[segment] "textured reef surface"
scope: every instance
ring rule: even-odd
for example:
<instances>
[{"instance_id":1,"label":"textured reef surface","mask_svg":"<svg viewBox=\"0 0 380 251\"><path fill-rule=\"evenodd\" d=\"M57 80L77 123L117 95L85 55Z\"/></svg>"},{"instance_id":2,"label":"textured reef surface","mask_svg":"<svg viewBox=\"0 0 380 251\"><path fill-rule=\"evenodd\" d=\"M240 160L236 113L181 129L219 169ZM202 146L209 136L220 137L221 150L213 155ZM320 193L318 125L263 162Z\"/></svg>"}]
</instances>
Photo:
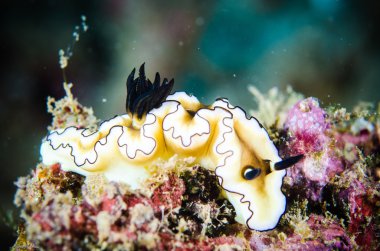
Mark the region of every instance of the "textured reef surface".
<instances>
[{"instance_id":1,"label":"textured reef surface","mask_svg":"<svg viewBox=\"0 0 380 251\"><path fill-rule=\"evenodd\" d=\"M150 178L143 189L133 190L121 183L110 182L101 174L84 177L78 174L61 170L59 163L49 166L38 164L28 176L19 178L16 184L18 188L15 198L15 204L20 210L20 221L18 229L18 238L12 250L214 250L379 250L380 187L380 106L364 103L357 105L350 113L344 108L332 105L324 106L315 98L305 98L289 88L283 93L274 88L264 95L253 87L249 87L257 102L257 109L249 112L266 127L282 158L304 153L304 158L294 166L288 169L282 189L287 198L287 209L276 228L265 232L253 231L235 221L234 207L223 196L214 173L196 164L193 158L181 159L175 156L167 161L160 161L151 167L157 174ZM65 85L67 96L60 100L48 99L48 111L54 116L49 130L71 126L96 129L99 122L93 114L92 109L83 106L71 95L70 86Z\"/></svg>"}]
</instances>

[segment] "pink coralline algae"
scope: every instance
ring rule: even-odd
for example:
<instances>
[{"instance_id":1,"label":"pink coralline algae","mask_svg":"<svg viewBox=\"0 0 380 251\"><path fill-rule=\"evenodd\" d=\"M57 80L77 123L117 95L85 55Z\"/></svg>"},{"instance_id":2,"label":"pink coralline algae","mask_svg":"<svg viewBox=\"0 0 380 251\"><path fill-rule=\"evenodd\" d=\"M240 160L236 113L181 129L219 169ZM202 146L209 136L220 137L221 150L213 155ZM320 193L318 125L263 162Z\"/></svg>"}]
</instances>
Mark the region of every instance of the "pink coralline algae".
<instances>
[{"instance_id":1,"label":"pink coralline algae","mask_svg":"<svg viewBox=\"0 0 380 251\"><path fill-rule=\"evenodd\" d=\"M285 231L280 233L275 237L271 236L265 233L254 233L250 238L250 246L252 250L307 250L311 251L322 250L352 250L355 246L350 237L342 226L338 222L337 220L319 215L311 214L309 216L303 219L298 219L298 222L292 215L290 220L292 227L283 229Z\"/></svg>"},{"instance_id":2,"label":"pink coralline algae","mask_svg":"<svg viewBox=\"0 0 380 251\"><path fill-rule=\"evenodd\" d=\"M348 229L351 233L355 235L355 240L358 245L366 246L371 247L376 241L379 238L378 233L379 235L378 223L371 219L374 214L379 213L379 210L375 211L376 207L380 206L375 204L378 203L380 196L374 197L370 195L377 192L372 188L368 188L368 190L359 194L357 192L351 191L351 194L349 196L349 208L351 221L350 221Z\"/></svg>"},{"instance_id":3,"label":"pink coralline algae","mask_svg":"<svg viewBox=\"0 0 380 251\"><path fill-rule=\"evenodd\" d=\"M307 225L309 226L309 238L303 239L302 235L296 233L289 235L287 239L286 244L280 244L281 250L352 250L353 248L349 237L345 231L339 223L333 220L329 220L319 215L312 214L307 221Z\"/></svg>"},{"instance_id":4,"label":"pink coralline algae","mask_svg":"<svg viewBox=\"0 0 380 251\"><path fill-rule=\"evenodd\" d=\"M293 155L304 154L304 159L288 170L287 176L291 179L288 181L292 184L300 184L305 180L310 188L307 192L308 196L314 200L319 200L321 190L335 174L342 172L344 170L344 166L333 146L335 141L331 138L330 133L331 125L328 120L328 115L319 105L318 99L312 98L307 98L296 103L290 110L284 125L284 128L288 135L288 141L284 148L284 154L289 155Z\"/></svg>"},{"instance_id":5,"label":"pink coralline algae","mask_svg":"<svg viewBox=\"0 0 380 251\"><path fill-rule=\"evenodd\" d=\"M294 139L291 146L291 151L298 154L305 154L318 152L323 150L329 141L326 131L330 128L330 125L326 119L327 115L325 111L320 107L317 99L311 97L298 102L290 109L284 127Z\"/></svg>"},{"instance_id":6,"label":"pink coralline algae","mask_svg":"<svg viewBox=\"0 0 380 251\"><path fill-rule=\"evenodd\" d=\"M377 141L377 137L374 126L363 118L357 118L354 122L346 131L340 132L338 131L334 132L334 137L336 140L336 146L342 149L343 154L346 162L351 164L359 159L359 152L361 151L365 154L371 154L372 149L376 147Z\"/></svg>"},{"instance_id":7,"label":"pink coralline algae","mask_svg":"<svg viewBox=\"0 0 380 251\"><path fill-rule=\"evenodd\" d=\"M332 203L327 207L330 211L339 215L346 221L347 231L354 236L355 242L366 250L375 250L377 245L377 240L380 233L378 226L380 211L379 203L380 201L380 183L375 181L366 174L367 170L363 169L363 163L357 162L351 169L345 170L340 179L335 179L333 183L329 186L333 188L329 193L329 196L333 196Z\"/></svg>"},{"instance_id":8,"label":"pink coralline algae","mask_svg":"<svg viewBox=\"0 0 380 251\"><path fill-rule=\"evenodd\" d=\"M379 119L367 111L360 113L348 113L341 110L325 110L319 106L319 102L314 98L308 98L297 103L290 110L284 126L284 130L287 139L280 149L284 155L304 154L304 159L288 170L285 185L287 193L292 197L297 196L308 199L315 211L326 211L334 214L341 219L348 232L363 250L373 250L379 247L375 240L380 233L378 227L379 203L380 199L378 178L376 174L380 164L379 147L379 138L375 131L374 122ZM335 247L340 250L346 248L340 247Z\"/></svg>"}]
</instances>

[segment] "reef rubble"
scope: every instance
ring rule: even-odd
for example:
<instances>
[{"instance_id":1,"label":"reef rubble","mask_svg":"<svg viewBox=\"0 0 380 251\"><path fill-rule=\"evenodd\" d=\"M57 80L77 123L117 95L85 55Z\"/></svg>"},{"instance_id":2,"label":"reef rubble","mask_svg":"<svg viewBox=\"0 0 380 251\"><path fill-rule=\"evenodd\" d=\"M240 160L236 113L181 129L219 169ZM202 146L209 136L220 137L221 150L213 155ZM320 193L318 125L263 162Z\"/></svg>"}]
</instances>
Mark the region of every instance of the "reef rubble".
<instances>
[{"instance_id":1,"label":"reef rubble","mask_svg":"<svg viewBox=\"0 0 380 251\"><path fill-rule=\"evenodd\" d=\"M315 98L306 98L290 89L284 94L276 88L263 95L254 88L249 88L258 102L258 109L251 112L259 119L263 119L270 135L282 157L303 154L304 159L288 170L282 189L287 198L287 210L274 230L261 232L249 230L246 226L235 222L234 207L222 195L217 179L212 172L201 167L191 158L183 159L173 156L169 161L156 163L152 168L157 171L143 189L133 190L125 184L109 181L101 174L85 177L75 173L62 171L58 163L50 166L38 164L28 176L20 177L16 183L17 188L14 203L20 210L19 236L12 250L209 250L380 250L380 220L380 107L362 103L349 112L342 107L331 105L324 106ZM71 95L71 86L65 85L67 96L60 100L49 99L48 110L53 116L53 122L49 129L71 126L96 129L98 122L91 109L83 106ZM270 103L275 100L276 106L270 111Z\"/></svg>"}]
</instances>

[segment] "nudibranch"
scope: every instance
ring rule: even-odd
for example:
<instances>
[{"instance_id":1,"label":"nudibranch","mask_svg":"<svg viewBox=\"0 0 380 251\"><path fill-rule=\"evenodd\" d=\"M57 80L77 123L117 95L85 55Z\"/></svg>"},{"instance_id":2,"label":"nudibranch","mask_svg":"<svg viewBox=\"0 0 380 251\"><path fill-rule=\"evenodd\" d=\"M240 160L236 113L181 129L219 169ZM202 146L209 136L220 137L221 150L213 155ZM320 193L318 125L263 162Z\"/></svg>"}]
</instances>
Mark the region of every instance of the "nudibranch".
<instances>
[{"instance_id":1,"label":"nudibranch","mask_svg":"<svg viewBox=\"0 0 380 251\"><path fill-rule=\"evenodd\" d=\"M64 171L71 171L86 176L97 173L102 173L111 181L128 183L133 190L144 186L144 181L153 175L148 167L160 159L168 159L174 155L181 157L194 157L197 164L214 172L224 193L235 209L237 222L245 224L251 229L263 231L274 228L285 210L287 200L281 190L282 180L286 173L284 169L292 165L302 157L297 156L282 160L263 126L253 117L247 119L247 114L239 107L232 106L227 99L219 98L211 105L202 105L196 97L180 92L169 95L175 81L164 79L162 83L158 72L153 83L145 77L144 64L139 69L139 76L135 78L135 68L127 78L126 114L115 117L102 123L96 132L74 127L63 128L50 132L41 145L42 162L47 165L59 163Z\"/></svg>"}]
</instances>

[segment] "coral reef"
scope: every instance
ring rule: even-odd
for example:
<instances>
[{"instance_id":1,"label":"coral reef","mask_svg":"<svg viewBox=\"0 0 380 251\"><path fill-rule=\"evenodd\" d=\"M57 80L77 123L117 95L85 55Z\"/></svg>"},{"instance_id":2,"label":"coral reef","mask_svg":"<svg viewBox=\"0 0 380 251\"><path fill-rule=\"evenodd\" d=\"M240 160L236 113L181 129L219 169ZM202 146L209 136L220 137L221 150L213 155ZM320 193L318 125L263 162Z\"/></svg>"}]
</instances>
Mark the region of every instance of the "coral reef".
<instances>
[{"instance_id":1,"label":"coral reef","mask_svg":"<svg viewBox=\"0 0 380 251\"><path fill-rule=\"evenodd\" d=\"M47 105L49 113L53 115L52 125L48 127L48 131L54 130L60 128L64 128L72 126L79 128L88 128L91 130L95 130L97 127L97 123L99 122L93 114L92 108L82 106L72 94L71 91L73 84L67 84L65 81L64 85L64 89L66 93L65 97L57 101L53 97L48 97Z\"/></svg>"},{"instance_id":2,"label":"coral reef","mask_svg":"<svg viewBox=\"0 0 380 251\"><path fill-rule=\"evenodd\" d=\"M290 109L286 120L284 124L284 129L287 134L286 144L282 147L285 155L304 154L304 160L296 164L294 168L290 168L287 173L288 181L293 186L299 185L307 189L306 194L307 198L314 200L321 199L320 193L323 187L327 184L329 180L337 174L343 171L344 167L342 161L339 157L335 147L333 147L335 138L329 136L331 125L328 120L328 115L319 105L318 99L313 98L308 98L298 102Z\"/></svg>"},{"instance_id":3,"label":"coral reef","mask_svg":"<svg viewBox=\"0 0 380 251\"><path fill-rule=\"evenodd\" d=\"M288 203L286 212L275 229L263 232L249 230L246 226L236 222L234 208L223 196L216 177L213 172L195 164L192 158L183 159L175 156L166 161L158 162L150 167L156 174L147 181L145 188L134 190L122 183L110 182L101 173L85 177L75 173L63 171L59 164L47 165L39 164L27 177L20 177L16 183L18 188L14 203L22 210L18 238L12 250L70 250L74 249L87 250L302 250L379 250L380 181L380 119L378 110L367 104L359 104L351 113L340 107L333 106L323 107L316 98L304 98L288 88L286 96L277 90L264 95L255 90L256 96L260 96L258 110L251 112L262 119L269 108L263 103L273 98L282 104L277 106L265 122L272 138L283 157L304 153L304 159L289 169L284 180L283 191L286 195ZM81 106L72 96L70 90L66 88L68 97L58 101L49 100L49 109L53 115L53 123L49 130L69 125L97 128L97 120L90 109Z\"/></svg>"},{"instance_id":4,"label":"coral reef","mask_svg":"<svg viewBox=\"0 0 380 251\"><path fill-rule=\"evenodd\" d=\"M237 250L243 250L246 244L232 236L223 236L224 231L233 221L232 206L225 200L218 200L219 192L215 178L210 176L209 172L199 167L193 167L183 173L182 177L187 177L191 171L195 173L188 179L186 188L184 179L172 173L165 177L165 181L157 187L152 188L152 194L148 196L141 193L132 192L129 187L119 183L110 183L101 175L92 176L86 179L77 174L62 171L58 164L53 166L38 166L28 178L20 178L16 184L19 188L15 201L16 205L24 207L22 216L25 221L25 233L35 246L49 250L70 250L79 248L117 250L128 249L137 249L169 250L177 248L188 249L199 248L203 250L212 250L220 248L224 245L235 246ZM205 193L192 187L207 187L212 194Z\"/></svg>"}]
</instances>

